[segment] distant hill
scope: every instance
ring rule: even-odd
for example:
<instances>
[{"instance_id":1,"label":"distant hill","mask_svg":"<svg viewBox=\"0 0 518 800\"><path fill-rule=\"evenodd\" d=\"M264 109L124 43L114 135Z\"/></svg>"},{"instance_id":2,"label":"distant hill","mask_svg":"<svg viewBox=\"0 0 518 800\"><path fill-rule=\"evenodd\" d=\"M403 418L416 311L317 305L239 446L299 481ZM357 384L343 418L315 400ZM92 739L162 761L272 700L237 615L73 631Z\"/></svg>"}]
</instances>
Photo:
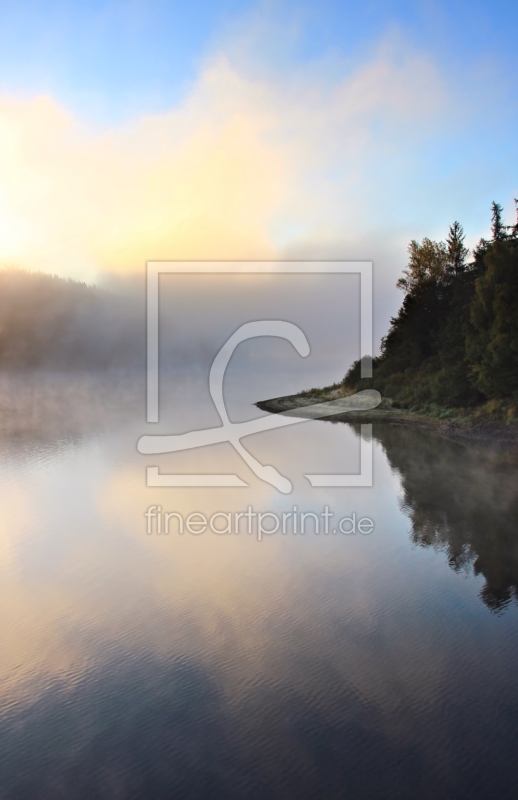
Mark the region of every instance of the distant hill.
<instances>
[{"instance_id":1,"label":"distant hill","mask_svg":"<svg viewBox=\"0 0 518 800\"><path fill-rule=\"evenodd\" d=\"M122 368L144 363L145 349L143 313L136 300L72 280L46 274L15 270L2 270L0 274L0 369L7 370L47 369L76 370L105 369L115 367Z\"/></svg>"}]
</instances>

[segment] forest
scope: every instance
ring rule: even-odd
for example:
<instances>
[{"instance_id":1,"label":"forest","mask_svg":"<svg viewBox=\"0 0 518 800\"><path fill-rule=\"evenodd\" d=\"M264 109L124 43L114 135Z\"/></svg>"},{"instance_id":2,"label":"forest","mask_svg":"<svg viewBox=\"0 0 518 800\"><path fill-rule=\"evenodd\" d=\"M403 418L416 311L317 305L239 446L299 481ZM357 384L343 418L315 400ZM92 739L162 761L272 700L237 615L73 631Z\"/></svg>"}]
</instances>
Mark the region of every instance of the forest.
<instances>
[{"instance_id":1,"label":"forest","mask_svg":"<svg viewBox=\"0 0 518 800\"><path fill-rule=\"evenodd\" d=\"M518 202L516 199L517 221L512 225L504 224L502 207L494 201L492 205L491 240L481 239L472 253L466 248L463 228L457 221L452 224L445 242L438 242L425 238L420 242L413 240L410 244L408 265L397 285L405 293L398 315L393 318L387 335L382 339L380 356L373 358L373 379L360 379L361 360L354 362L342 382L349 390L376 388L396 406L446 416L449 409L486 409L511 423L518 414Z\"/></svg>"},{"instance_id":2,"label":"forest","mask_svg":"<svg viewBox=\"0 0 518 800\"><path fill-rule=\"evenodd\" d=\"M142 332L144 323L139 305L132 296L117 293L53 275L16 269L0 270L0 367L3 371L50 370L92 370L130 367L137 363L144 364L145 344Z\"/></svg>"}]
</instances>

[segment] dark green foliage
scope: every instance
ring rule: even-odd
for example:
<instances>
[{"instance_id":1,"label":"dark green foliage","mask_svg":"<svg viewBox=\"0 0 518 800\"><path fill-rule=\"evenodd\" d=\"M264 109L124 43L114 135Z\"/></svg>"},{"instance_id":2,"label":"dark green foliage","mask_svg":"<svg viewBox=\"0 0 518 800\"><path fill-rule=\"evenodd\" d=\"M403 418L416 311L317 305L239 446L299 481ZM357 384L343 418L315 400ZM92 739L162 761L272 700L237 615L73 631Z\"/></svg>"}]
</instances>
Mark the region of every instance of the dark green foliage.
<instances>
[{"instance_id":1,"label":"dark green foliage","mask_svg":"<svg viewBox=\"0 0 518 800\"><path fill-rule=\"evenodd\" d=\"M473 261L468 264L462 226L456 221L450 228L446 244L425 239L420 243L412 241L409 247L409 264L398 284L405 292L403 303L382 343L381 355L373 361L373 378L361 380L359 362L354 363L344 379L344 384L355 389L374 387L401 406L425 409L434 406L451 407L470 407L489 398L518 397L518 225L503 226L501 206L492 203L492 242L482 239L473 254Z\"/></svg>"},{"instance_id":2,"label":"dark green foliage","mask_svg":"<svg viewBox=\"0 0 518 800\"><path fill-rule=\"evenodd\" d=\"M507 242L497 241L488 251L485 258L486 272L476 280L476 293L470 308L470 317L466 332L466 350L470 365L472 383L487 397L508 397L518 390L518 242Z\"/></svg>"}]
</instances>

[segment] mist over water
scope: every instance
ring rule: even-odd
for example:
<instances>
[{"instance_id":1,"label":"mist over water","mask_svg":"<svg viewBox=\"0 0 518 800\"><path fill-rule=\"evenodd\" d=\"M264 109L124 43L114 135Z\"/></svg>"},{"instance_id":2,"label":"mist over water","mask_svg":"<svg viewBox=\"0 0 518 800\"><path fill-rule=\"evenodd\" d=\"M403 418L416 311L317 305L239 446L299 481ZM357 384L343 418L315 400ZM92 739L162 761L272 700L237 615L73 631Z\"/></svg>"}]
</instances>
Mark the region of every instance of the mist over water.
<instances>
[{"instance_id":1,"label":"mist over water","mask_svg":"<svg viewBox=\"0 0 518 800\"><path fill-rule=\"evenodd\" d=\"M284 338L256 337L237 346L222 380L225 406L232 423L261 417L256 401L338 381L360 352L357 275L165 275L160 278L159 325L159 423L146 423L145 302L143 286L127 283L101 290L18 273L4 278L0 351L0 579L3 655L0 668L0 797L9 799L178 798L448 798L508 797L514 779L513 720L518 701L515 683L518 564L518 464L515 451L449 440L416 428L373 426L374 480L371 488L313 488L306 474L360 472L360 426L315 420L246 437L242 443L262 465L271 465L294 485L289 495L260 480L230 443L147 457L136 451L141 435L218 428L222 423L209 389L209 370L218 351L240 326L253 320L281 320L299 326L310 346L305 358ZM154 488L145 484L149 465L160 474L236 474L245 486L234 488ZM197 534L185 526L191 514L218 522ZM268 534L276 520L288 518L287 527ZM245 512L257 515L248 533ZM368 534L360 533L359 520L368 520ZM329 528L323 528L323 510L330 513ZM267 519L259 536L258 514Z\"/></svg>"},{"instance_id":2,"label":"mist over water","mask_svg":"<svg viewBox=\"0 0 518 800\"><path fill-rule=\"evenodd\" d=\"M207 374L200 368L166 373L161 388L162 421L156 426L145 424L144 373L61 376L40 375L23 382L4 377L3 398L12 397L11 426L2 427L0 584L2 616L1 717L1 798L288 798L341 797L462 798L511 797L516 774L514 721L518 704L515 673L518 644L516 626L518 467L513 452L447 440L424 430L374 425L374 487L318 490L309 486L305 472L359 472L359 432L354 426L315 420L242 440L261 463L272 464L294 483L293 493L285 496L258 480L228 443L151 459L136 452L136 441L145 432L177 432L220 424L208 391ZM368 535L316 534L310 520L306 533L264 536L260 542L254 534L179 533L173 522L169 534L147 533L145 513L152 504L178 514L254 511L320 513L326 505L339 517L371 518L375 529ZM294 376L253 368L252 347L237 353L227 375L225 394L231 419L250 419L261 414L252 404L277 386L280 395ZM151 463L165 472L238 473L248 488L146 488L146 467Z\"/></svg>"}]
</instances>

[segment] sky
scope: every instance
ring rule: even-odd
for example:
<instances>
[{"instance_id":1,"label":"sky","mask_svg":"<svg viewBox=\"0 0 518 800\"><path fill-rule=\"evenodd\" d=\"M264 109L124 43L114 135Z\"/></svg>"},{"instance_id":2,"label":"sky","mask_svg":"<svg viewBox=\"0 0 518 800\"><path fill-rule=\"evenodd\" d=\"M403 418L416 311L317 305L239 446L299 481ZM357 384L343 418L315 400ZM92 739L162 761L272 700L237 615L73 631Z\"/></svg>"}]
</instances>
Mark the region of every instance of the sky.
<instances>
[{"instance_id":1,"label":"sky","mask_svg":"<svg viewBox=\"0 0 518 800\"><path fill-rule=\"evenodd\" d=\"M513 198L518 195L517 7L510 2L350 2L346 0L251 2L232 0L198 2L0 2L0 264L42 270L96 282L109 275L143 274L147 259L198 258L337 258L374 260L377 292L390 297L383 318L401 301L393 287L405 264L407 243L415 237L445 238L449 224L457 218L464 226L470 246L489 231L491 200L502 202L509 222L514 221Z\"/></svg>"}]
</instances>

